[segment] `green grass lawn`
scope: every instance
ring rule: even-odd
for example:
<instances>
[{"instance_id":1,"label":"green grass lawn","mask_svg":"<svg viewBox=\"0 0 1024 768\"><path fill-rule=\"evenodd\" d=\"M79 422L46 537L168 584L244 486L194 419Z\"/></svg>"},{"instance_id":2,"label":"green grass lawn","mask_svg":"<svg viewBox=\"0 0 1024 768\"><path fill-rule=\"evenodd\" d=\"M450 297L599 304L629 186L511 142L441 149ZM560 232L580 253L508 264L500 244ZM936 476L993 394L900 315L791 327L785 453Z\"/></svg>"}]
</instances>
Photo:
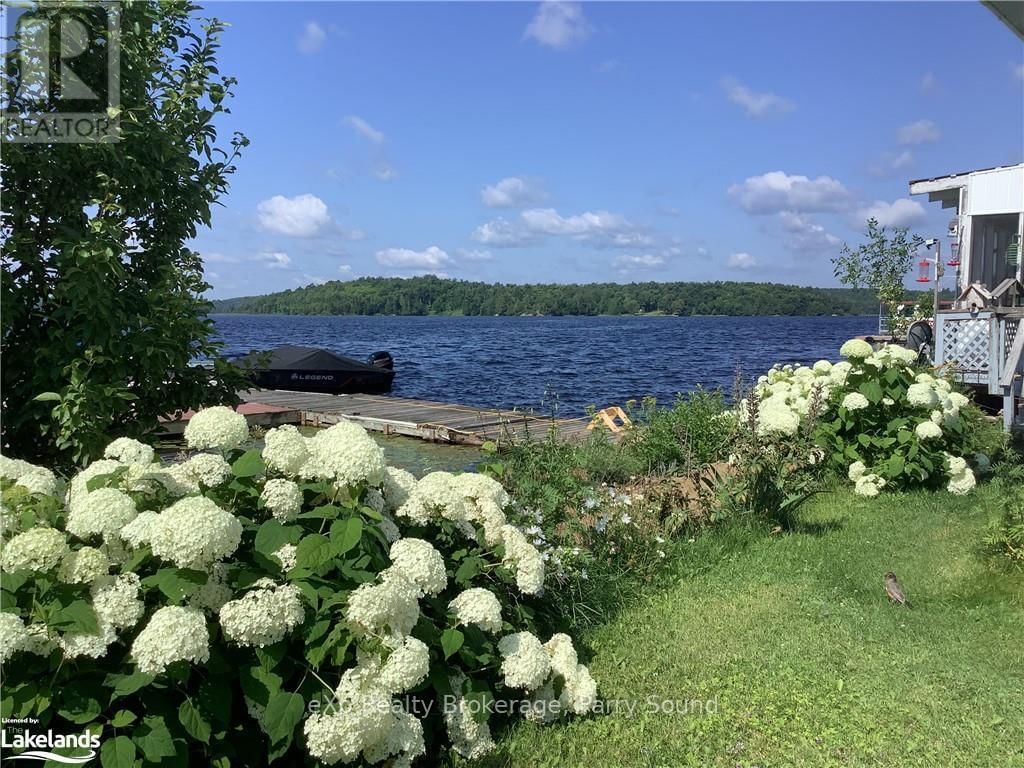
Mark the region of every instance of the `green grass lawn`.
<instances>
[{"instance_id":1,"label":"green grass lawn","mask_svg":"<svg viewBox=\"0 0 1024 768\"><path fill-rule=\"evenodd\" d=\"M977 549L997 491L983 486L967 498L924 492L863 499L845 490L819 497L804 509L802 532L772 536L733 527L682 545L669 586L647 596L588 637L592 671L606 700L638 700L640 711L588 718L556 727L517 726L485 764L497 766L899 766L1024 766L1024 575L999 569ZM648 699L712 700L715 710L701 714L654 714L643 710ZM884 571L896 571L915 607L910 611L889 605L881 585Z\"/></svg>"}]
</instances>

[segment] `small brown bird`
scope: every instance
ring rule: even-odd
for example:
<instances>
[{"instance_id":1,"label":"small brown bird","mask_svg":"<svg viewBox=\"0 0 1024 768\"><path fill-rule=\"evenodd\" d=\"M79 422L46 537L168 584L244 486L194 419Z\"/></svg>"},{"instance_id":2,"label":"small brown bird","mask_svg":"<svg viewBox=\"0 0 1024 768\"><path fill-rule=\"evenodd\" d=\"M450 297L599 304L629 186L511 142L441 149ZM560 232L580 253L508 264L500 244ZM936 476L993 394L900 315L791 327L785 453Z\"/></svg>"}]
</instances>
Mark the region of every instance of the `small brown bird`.
<instances>
[{"instance_id":1,"label":"small brown bird","mask_svg":"<svg viewBox=\"0 0 1024 768\"><path fill-rule=\"evenodd\" d=\"M884 586L886 594L891 602L898 604L907 608L912 608L912 604L907 599L903 589L894 573L890 571L884 574Z\"/></svg>"}]
</instances>

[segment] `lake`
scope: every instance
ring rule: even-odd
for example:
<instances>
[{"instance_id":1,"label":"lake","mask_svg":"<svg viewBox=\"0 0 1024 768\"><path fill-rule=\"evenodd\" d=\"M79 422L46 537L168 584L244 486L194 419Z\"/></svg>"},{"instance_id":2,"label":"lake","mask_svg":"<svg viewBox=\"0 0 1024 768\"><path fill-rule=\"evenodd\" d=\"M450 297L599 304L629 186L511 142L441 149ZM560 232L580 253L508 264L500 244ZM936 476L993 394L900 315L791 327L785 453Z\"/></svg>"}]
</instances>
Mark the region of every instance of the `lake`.
<instances>
[{"instance_id":1,"label":"lake","mask_svg":"<svg viewBox=\"0 0 1024 768\"><path fill-rule=\"evenodd\" d=\"M479 406L532 408L543 413L564 416L583 416L588 405L603 407L650 395L667 404L679 393L701 386L731 390L737 370L747 378L757 377L775 363L811 363L822 358L837 360L839 346L849 337L877 332L877 317L629 317L485 317L218 315L211 315L229 356L286 344L323 347L363 361L373 351L388 350L396 360L395 395Z\"/></svg>"}]
</instances>

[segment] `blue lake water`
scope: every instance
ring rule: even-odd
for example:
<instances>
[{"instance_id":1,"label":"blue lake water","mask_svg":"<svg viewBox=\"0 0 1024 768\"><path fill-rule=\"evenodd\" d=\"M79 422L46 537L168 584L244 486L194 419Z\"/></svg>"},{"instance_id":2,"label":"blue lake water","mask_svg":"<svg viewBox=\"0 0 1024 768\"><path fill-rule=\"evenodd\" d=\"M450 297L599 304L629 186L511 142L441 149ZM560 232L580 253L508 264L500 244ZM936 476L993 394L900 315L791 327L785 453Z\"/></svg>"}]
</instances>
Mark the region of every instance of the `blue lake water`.
<instances>
[{"instance_id":1,"label":"blue lake water","mask_svg":"<svg viewBox=\"0 0 1024 768\"><path fill-rule=\"evenodd\" d=\"M564 416L583 415L588 404L603 407L650 395L667 404L677 393L703 386L731 391L737 370L747 378L756 377L776 362L811 363L822 358L836 360L841 343L852 336L877 332L877 317L456 317L212 315L229 356L286 344L318 346L362 360L376 350L389 350L396 360L395 395L487 407L521 407Z\"/></svg>"}]
</instances>

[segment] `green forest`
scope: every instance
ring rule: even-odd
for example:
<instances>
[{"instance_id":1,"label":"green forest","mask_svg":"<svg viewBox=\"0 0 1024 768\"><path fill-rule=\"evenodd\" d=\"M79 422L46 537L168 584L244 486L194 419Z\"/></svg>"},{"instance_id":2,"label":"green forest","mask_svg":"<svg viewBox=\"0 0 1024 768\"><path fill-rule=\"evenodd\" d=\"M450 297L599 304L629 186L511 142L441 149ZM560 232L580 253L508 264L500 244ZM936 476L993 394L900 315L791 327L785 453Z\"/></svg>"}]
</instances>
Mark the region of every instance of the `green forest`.
<instances>
[{"instance_id":1,"label":"green forest","mask_svg":"<svg viewBox=\"0 0 1024 768\"><path fill-rule=\"evenodd\" d=\"M213 301L214 312L233 313L315 315L621 315L648 313L683 315L831 315L878 314L878 300L872 291L864 289L803 287L769 283L731 282L670 282L570 284L492 284L425 276L410 278L367 277L346 281L335 281L263 295Z\"/></svg>"}]
</instances>

